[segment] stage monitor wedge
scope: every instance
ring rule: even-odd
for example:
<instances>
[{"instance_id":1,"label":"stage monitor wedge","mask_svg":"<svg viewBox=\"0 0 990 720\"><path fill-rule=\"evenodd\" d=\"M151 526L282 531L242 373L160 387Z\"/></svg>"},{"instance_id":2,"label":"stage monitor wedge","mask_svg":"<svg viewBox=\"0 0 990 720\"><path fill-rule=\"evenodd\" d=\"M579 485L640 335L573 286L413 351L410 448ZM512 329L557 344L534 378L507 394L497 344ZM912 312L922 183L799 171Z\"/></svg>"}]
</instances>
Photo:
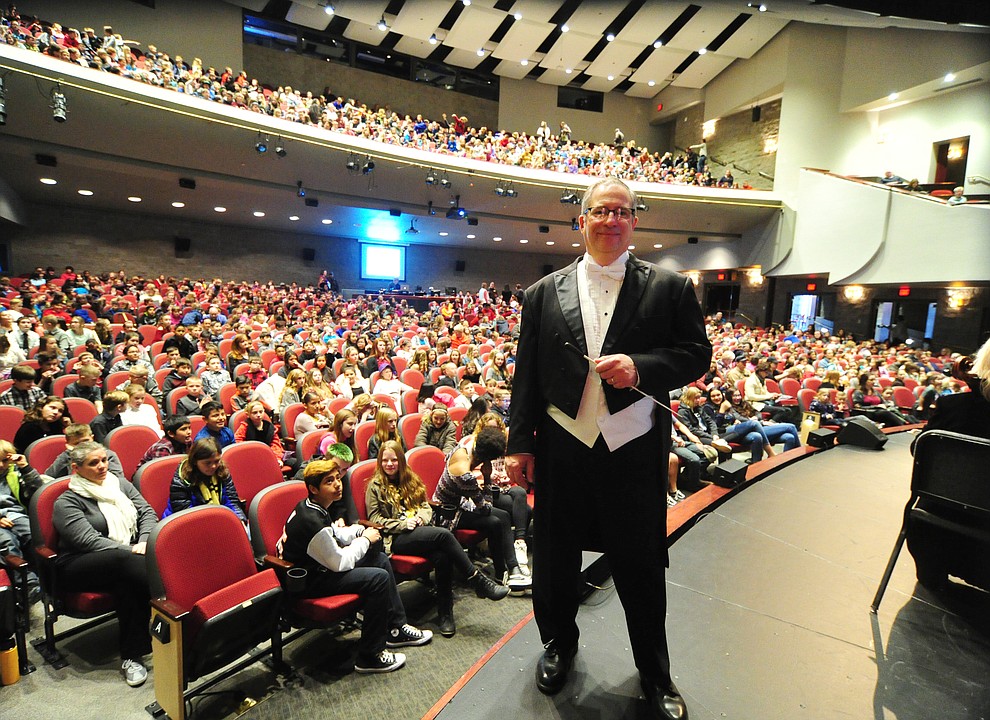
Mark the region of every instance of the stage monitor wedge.
<instances>
[{"instance_id":1,"label":"stage monitor wedge","mask_svg":"<svg viewBox=\"0 0 990 720\"><path fill-rule=\"evenodd\" d=\"M847 424L840 429L836 437L837 444L850 445L875 450L881 450L887 441L887 437L875 424L865 417L861 416L854 416L849 418Z\"/></svg>"}]
</instances>

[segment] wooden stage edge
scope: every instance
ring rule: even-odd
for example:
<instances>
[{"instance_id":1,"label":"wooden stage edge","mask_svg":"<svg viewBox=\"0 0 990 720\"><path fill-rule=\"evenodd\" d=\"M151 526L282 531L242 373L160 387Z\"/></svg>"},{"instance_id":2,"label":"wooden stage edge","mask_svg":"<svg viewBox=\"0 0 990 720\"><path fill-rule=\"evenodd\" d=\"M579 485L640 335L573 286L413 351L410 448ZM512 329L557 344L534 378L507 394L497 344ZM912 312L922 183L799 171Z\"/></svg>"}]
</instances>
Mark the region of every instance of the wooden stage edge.
<instances>
[{"instance_id":1,"label":"wooden stage edge","mask_svg":"<svg viewBox=\"0 0 990 720\"><path fill-rule=\"evenodd\" d=\"M731 489L712 485L696 492L667 511L667 524L668 546L672 544L694 526L696 521L748 487L780 470L816 453L824 451L829 448L813 448L805 445L750 465L744 482ZM534 616L531 610L457 680L422 718L422 720L434 720L452 699L510 639L516 635ZM924 428L924 423L881 429L884 434L893 434Z\"/></svg>"}]
</instances>

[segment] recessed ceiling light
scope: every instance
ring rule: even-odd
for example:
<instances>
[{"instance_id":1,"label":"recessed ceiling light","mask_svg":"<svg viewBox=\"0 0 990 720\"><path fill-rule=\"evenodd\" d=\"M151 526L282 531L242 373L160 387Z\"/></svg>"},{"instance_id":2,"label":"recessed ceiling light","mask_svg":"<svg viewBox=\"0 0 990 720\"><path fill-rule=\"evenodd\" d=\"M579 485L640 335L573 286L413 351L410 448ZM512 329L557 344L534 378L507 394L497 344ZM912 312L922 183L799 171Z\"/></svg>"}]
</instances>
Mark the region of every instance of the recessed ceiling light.
<instances>
[{"instance_id":1,"label":"recessed ceiling light","mask_svg":"<svg viewBox=\"0 0 990 720\"><path fill-rule=\"evenodd\" d=\"M654 49L658 49L662 47L663 46L663 42L662 41L658 39L653 44Z\"/></svg>"},{"instance_id":2,"label":"recessed ceiling light","mask_svg":"<svg viewBox=\"0 0 990 720\"><path fill-rule=\"evenodd\" d=\"M607 42L612 42L616 39L614 33L607 33L606 38Z\"/></svg>"},{"instance_id":3,"label":"recessed ceiling light","mask_svg":"<svg viewBox=\"0 0 990 720\"><path fill-rule=\"evenodd\" d=\"M607 76L607 79L610 81L614 80L614 75L611 75L611 74Z\"/></svg>"},{"instance_id":4,"label":"recessed ceiling light","mask_svg":"<svg viewBox=\"0 0 990 720\"><path fill-rule=\"evenodd\" d=\"M333 223L333 220L329 218L325 218L320 222L325 225L329 225Z\"/></svg>"},{"instance_id":5,"label":"recessed ceiling light","mask_svg":"<svg viewBox=\"0 0 990 720\"><path fill-rule=\"evenodd\" d=\"M526 244L529 242L528 239L520 239L520 244Z\"/></svg>"},{"instance_id":6,"label":"recessed ceiling light","mask_svg":"<svg viewBox=\"0 0 990 720\"><path fill-rule=\"evenodd\" d=\"M899 95L895 92L893 92L889 94L887 99L890 101L894 101L898 99Z\"/></svg>"},{"instance_id":7,"label":"recessed ceiling light","mask_svg":"<svg viewBox=\"0 0 990 720\"><path fill-rule=\"evenodd\" d=\"M566 68L565 70L565 74L571 74L572 72L572 68Z\"/></svg>"},{"instance_id":8,"label":"recessed ceiling light","mask_svg":"<svg viewBox=\"0 0 990 720\"><path fill-rule=\"evenodd\" d=\"M289 220L295 222L293 221L297 221L300 219L299 216L295 215L289 216Z\"/></svg>"},{"instance_id":9,"label":"recessed ceiling light","mask_svg":"<svg viewBox=\"0 0 990 720\"><path fill-rule=\"evenodd\" d=\"M177 208L183 208L185 207L185 203L180 201L176 201L171 203L172 207Z\"/></svg>"},{"instance_id":10,"label":"recessed ceiling light","mask_svg":"<svg viewBox=\"0 0 990 720\"><path fill-rule=\"evenodd\" d=\"M659 249L663 247L664 246L660 243L657 243L653 245L654 249Z\"/></svg>"},{"instance_id":11,"label":"recessed ceiling light","mask_svg":"<svg viewBox=\"0 0 990 720\"><path fill-rule=\"evenodd\" d=\"M469 234L465 236L468 239L475 239L477 235L473 234Z\"/></svg>"},{"instance_id":12,"label":"recessed ceiling light","mask_svg":"<svg viewBox=\"0 0 990 720\"><path fill-rule=\"evenodd\" d=\"M650 87L654 87L656 83L655 82L654 80L650 80L648 83L649 88Z\"/></svg>"},{"instance_id":13,"label":"recessed ceiling light","mask_svg":"<svg viewBox=\"0 0 990 720\"><path fill-rule=\"evenodd\" d=\"M566 24L562 24L564 25L561 25L560 29L562 33L567 33L569 30L569 26Z\"/></svg>"},{"instance_id":14,"label":"recessed ceiling light","mask_svg":"<svg viewBox=\"0 0 990 720\"><path fill-rule=\"evenodd\" d=\"M521 20L523 17L522 13L517 11L518 12L515 12L513 18L517 21Z\"/></svg>"},{"instance_id":15,"label":"recessed ceiling light","mask_svg":"<svg viewBox=\"0 0 990 720\"><path fill-rule=\"evenodd\" d=\"M527 58L526 60L525 58L521 60L520 63L523 66L528 66L529 62Z\"/></svg>"},{"instance_id":16,"label":"recessed ceiling light","mask_svg":"<svg viewBox=\"0 0 990 720\"><path fill-rule=\"evenodd\" d=\"M77 191L79 195L85 196L89 197L94 195L94 192L91 190L85 189L81 189Z\"/></svg>"},{"instance_id":17,"label":"recessed ceiling light","mask_svg":"<svg viewBox=\"0 0 990 720\"><path fill-rule=\"evenodd\" d=\"M575 248L580 247L580 243L576 242L575 242L570 245Z\"/></svg>"},{"instance_id":18,"label":"recessed ceiling light","mask_svg":"<svg viewBox=\"0 0 990 720\"><path fill-rule=\"evenodd\" d=\"M947 74L946 74L944 78L944 82L950 82L954 81L956 76L952 73L951 72Z\"/></svg>"},{"instance_id":19,"label":"recessed ceiling light","mask_svg":"<svg viewBox=\"0 0 990 720\"><path fill-rule=\"evenodd\" d=\"M439 232L439 236L442 237L446 237L450 234L447 232L442 232Z\"/></svg>"},{"instance_id":20,"label":"recessed ceiling light","mask_svg":"<svg viewBox=\"0 0 990 720\"><path fill-rule=\"evenodd\" d=\"M218 206L214 207L214 212L221 213L226 212L226 208L222 206Z\"/></svg>"},{"instance_id":21,"label":"recessed ceiling light","mask_svg":"<svg viewBox=\"0 0 990 720\"><path fill-rule=\"evenodd\" d=\"M254 211L253 214L256 217L260 218L265 217L265 213L261 211Z\"/></svg>"},{"instance_id":22,"label":"recessed ceiling light","mask_svg":"<svg viewBox=\"0 0 990 720\"><path fill-rule=\"evenodd\" d=\"M627 249L631 251L636 249L636 246L634 245L629 245Z\"/></svg>"},{"instance_id":23,"label":"recessed ceiling light","mask_svg":"<svg viewBox=\"0 0 990 720\"><path fill-rule=\"evenodd\" d=\"M494 242L500 242L502 241L502 237L498 236L494 236L493 239Z\"/></svg>"},{"instance_id":24,"label":"recessed ceiling light","mask_svg":"<svg viewBox=\"0 0 990 720\"><path fill-rule=\"evenodd\" d=\"M707 53L707 49L705 48L701 48L698 50L698 54L700 55L704 55Z\"/></svg>"},{"instance_id":25,"label":"recessed ceiling light","mask_svg":"<svg viewBox=\"0 0 990 720\"><path fill-rule=\"evenodd\" d=\"M137 196L130 196L127 198L129 202L136 203L140 203L142 200L142 198Z\"/></svg>"},{"instance_id":26,"label":"recessed ceiling light","mask_svg":"<svg viewBox=\"0 0 990 720\"><path fill-rule=\"evenodd\" d=\"M554 241L546 241L546 245L548 246L552 246L556 244L555 243Z\"/></svg>"},{"instance_id":27,"label":"recessed ceiling light","mask_svg":"<svg viewBox=\"0 0 990 720\"><path fill-rule=\"evenodd\" d=\"M40 181L42 184L49 185L56 185L58 181L52 178L41 178Z\"/></svg>"},{"instance_id":28,"label":"recessed ceiling light","mask_svg":"<svg viewBox=\"0 0 990 720\"><path fill-rule=\"evenodd\" d=\"M479 57L483 57L485 53L485 51L483 48L479 48L476 53Z\"/></svg>"}]
</instances>

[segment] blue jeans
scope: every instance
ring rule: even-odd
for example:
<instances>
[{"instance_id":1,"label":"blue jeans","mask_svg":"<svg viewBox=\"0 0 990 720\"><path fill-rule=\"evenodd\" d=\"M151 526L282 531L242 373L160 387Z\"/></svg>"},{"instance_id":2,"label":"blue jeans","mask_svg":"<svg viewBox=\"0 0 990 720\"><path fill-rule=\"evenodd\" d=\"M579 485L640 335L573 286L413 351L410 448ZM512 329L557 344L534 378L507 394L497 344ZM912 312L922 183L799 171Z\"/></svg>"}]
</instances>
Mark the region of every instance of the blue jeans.
<instances>
[{"instance_id":1,"label":"blue jeans","mask_svg":"<svg viewBox=\"0 0 990 720\"><path fill-rule=\"evenodd\" d=\"M752 462L756 462L762 459L764 447L771 444L760 421L755 419L751 419L737 424L727 429L721 437L728 442L735 441L745 444L749 444Z\"/></svg>"},{"instance_id":2,"label":"blue jeans","mask_svg":"<svg viewBox=\"0 0 990 720\"><path fill-rule=\"evenodd\" d=\"M785 451L800 447L801 444L797 429L793 424L787 423L779 423L772 425L764 425L763 429L771 445L779 442L783 442Z\"/></svg>"}]
</instances>

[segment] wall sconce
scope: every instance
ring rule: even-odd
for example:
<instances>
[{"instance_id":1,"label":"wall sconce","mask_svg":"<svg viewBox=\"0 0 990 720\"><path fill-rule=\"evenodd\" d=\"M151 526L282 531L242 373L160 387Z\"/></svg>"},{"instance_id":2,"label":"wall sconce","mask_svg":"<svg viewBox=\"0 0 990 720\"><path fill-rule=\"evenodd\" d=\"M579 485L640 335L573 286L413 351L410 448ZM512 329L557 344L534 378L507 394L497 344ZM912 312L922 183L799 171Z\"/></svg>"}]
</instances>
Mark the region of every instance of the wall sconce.
<instances>
[{"instance_id":1,"label":"wall sconce","mask_svg":"<svg viewBox=\"0 0 990 720\"><path fill-rule=\"evenodd\" d=\"M844 288L843 293L846 300L852 303L859 303L865 298L866 292L862 286L856 285L849 285Z\"/></svg>"},{"instance_id":2,"label":"wall sconce","mask_svg":"<svg viewBox=\"0 0 990 720\"><path fill-rule=\"evenodd\" d=\"M760 286L763 284L764 278L759 268L754 268L745 271L746 278L752 286Z\"/></svg>"},{"instance_id":3,"label":"wall sconce","mask_svg":"<svg viewBox=\"0 0 990 720\"><path fill-rule=\"evenodd\" d=\"M715 134L716 129L717 119L713 119L704 122L702 127L703 137L706 140Z\"/></svg>"},{"instance_id":4,"label":"wall sconce","mask_svg":"<svg viewBox=\"0 0 990 720\"><path fill-rule=\"evenodd\" d=\"M947 159L953 160L960 159L964 153L962 145L950 145L950 146L947 152Z\"/></svg>"},{"instance_id":5,"label":"wall sconce","mask_svg":"<svg viewBox=\"0 0 990 720\"><path fill-rule=\"evenodd\" d=\"M772 136L764 139L763 150L764 154L772 154L777 152L778 148L778 136Z\"/></svg>"},{"instance_id":6,"label":"wall sconce","mask_svg":"<svg viewBox=\"0 0 990 720\"><path fill-rule=\"evenodd\" d=\"M975 289L970 287L961 287L959 288L949 288L946 290L948 307L952 309L961 309L967 306L972 299L975 293Z\"/></svg>"},{"instance_id":7,"label":"wall sconce","mask_svg":"<svg viewBox=\"0 0 990 720\"><path fill-rule=\"evenodd\" d=\"M684 274L691 280L694 285L697 286L700 284L701 277L699 271L690 271Z\"/></svg>"}]
</instances>

